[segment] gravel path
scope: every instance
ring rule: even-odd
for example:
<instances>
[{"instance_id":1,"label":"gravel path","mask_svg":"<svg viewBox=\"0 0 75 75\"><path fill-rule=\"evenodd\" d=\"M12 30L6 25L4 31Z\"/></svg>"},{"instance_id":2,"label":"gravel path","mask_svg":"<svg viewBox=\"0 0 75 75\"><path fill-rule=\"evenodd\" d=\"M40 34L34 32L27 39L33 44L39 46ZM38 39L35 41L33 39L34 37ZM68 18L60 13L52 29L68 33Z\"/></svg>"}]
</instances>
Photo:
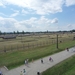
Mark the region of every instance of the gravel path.
<instances>
[{"instance_id":1,"label":"gravel path","mask_svg":"<svg viewBox=\"0 0 75 75\"><path fill-rule=\"evenodd\" d=\"M64 60L70 57L75 54L74 50L75 52L75 48L73 48L75 47L71 48L70 47L69 52L65 50L61 52L54 54L50 56L44 57L43 59L43 63L41 63L41 59L35 61L30 63L26 66L27 65L23 65L14 69L10 70L9 70L2 75L20 75L21 71L23 72L23 68L24 69L26 70L26 75L37 75L37 71L42 72L51 67ZM54 62L49 61L49 57L52 57L53 61Z\"/></svg>"}]
</instances>

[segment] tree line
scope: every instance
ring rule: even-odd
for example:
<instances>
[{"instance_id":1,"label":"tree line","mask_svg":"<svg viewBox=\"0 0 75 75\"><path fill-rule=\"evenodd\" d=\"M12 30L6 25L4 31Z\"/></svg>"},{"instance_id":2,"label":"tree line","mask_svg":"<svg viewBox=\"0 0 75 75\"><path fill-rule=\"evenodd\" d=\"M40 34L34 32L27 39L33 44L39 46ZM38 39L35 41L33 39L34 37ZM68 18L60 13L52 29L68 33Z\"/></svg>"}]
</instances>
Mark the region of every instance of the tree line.
<instances>
[{"instance_id":1,"label":"tree line","mask_svg":"<svg viewBox=\"0 0 75 75\"><path fill-rule=\"evenodd\" d=\"M47 31L49 30L45 31L33 32L31 32L19 31L8 32L4 32L0 31L0 36L2 34L6 35L4 34L28 34L41 33L64 33L68 32L72 33L75 32L74 28L73 30L67 31Z\"/></svg>"}]
</instances>

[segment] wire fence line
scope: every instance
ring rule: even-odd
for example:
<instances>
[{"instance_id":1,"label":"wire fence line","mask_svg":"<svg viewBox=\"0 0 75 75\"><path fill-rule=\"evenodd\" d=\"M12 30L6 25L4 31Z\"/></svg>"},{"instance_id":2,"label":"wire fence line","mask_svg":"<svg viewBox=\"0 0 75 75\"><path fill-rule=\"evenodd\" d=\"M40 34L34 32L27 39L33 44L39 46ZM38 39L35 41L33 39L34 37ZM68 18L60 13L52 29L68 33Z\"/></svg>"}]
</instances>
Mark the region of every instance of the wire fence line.
<instances>
[{"instance_id":1,"label":"wire fence line","mask_svg":"<svg viewBox=\"0 0 75 75\"><path fill-rule=\"evenodd\" d=\"M0 53L6 52L4 53L8 52L13 51L25 50L33 48L32 49L34 48L46 46L54 44L56 44L56 40L51 40L53 41L45 41L41 42L31 43L32 44L28 43L26 46L23 42L21 45L12 46L12 44L9 48L9 46L4 46L1 50L0 48ZM61 43L67 41L74 40L72 39L62 39L64 40L60 40L57 42Z\"/></svg>"}]
</instances>

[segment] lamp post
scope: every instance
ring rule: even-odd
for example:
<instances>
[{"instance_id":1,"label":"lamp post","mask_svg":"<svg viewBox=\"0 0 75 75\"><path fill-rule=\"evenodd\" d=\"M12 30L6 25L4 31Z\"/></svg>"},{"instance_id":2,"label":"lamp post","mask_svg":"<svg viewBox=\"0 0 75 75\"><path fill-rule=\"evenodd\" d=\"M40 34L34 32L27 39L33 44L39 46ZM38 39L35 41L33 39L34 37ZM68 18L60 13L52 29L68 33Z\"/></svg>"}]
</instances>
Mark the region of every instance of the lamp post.
<instances>
[{"instance_id":1,"label":"lamp post","mask_svg":"<svg viewBox=\"0 0 75 75\"><path fill-rule=\"evenodd\" d=\"M57 36L57 40L56 45L57 43L57 50L58 48L58 33Z\"/></svg>"}]
</instances>

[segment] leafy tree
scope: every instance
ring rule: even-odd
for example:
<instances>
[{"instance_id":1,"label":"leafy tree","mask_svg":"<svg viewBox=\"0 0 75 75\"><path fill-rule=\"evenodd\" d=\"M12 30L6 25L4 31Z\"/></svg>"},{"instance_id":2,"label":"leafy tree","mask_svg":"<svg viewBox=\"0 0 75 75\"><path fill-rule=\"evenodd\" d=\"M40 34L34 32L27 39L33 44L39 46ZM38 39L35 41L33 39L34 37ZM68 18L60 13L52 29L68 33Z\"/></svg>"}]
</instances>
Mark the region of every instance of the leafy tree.
<instances>
[{"instance_id":1,"label":"leafy tree","mask_svg":"<svg viewBox=\"0 0 75 75\"><path fill-rule=\"evenodd\" d=\"M23 34L26 32L22 31L22 35Z\"/></svg>"},{"instance_id":2,"label":"leafy tree","mask_svg":"<svg viewBox=\"0 0 75 75\"><path fill-rule=\"evenodd\" d=\"M19 31L17 31L17 34L19 34Z\"/></svg>"},{"instance_id":3,"label":"leafy tree","mask_svg":"<svg viewBox=\"0 0 75 75\"><path fill-rule=\"evenodd\" d=\"M16 34L15 30L13 33L14 34Z\"/></svg>"},{"instance_id":4,"label":"leafy tree","mask_svg":"<svg viewBox=\"0 0 75 75\"><path fill-rule=\"evenodd\" d=\"M2 34L1 30L0 32L0 36Z\"/></svg>"}]
</instances>

